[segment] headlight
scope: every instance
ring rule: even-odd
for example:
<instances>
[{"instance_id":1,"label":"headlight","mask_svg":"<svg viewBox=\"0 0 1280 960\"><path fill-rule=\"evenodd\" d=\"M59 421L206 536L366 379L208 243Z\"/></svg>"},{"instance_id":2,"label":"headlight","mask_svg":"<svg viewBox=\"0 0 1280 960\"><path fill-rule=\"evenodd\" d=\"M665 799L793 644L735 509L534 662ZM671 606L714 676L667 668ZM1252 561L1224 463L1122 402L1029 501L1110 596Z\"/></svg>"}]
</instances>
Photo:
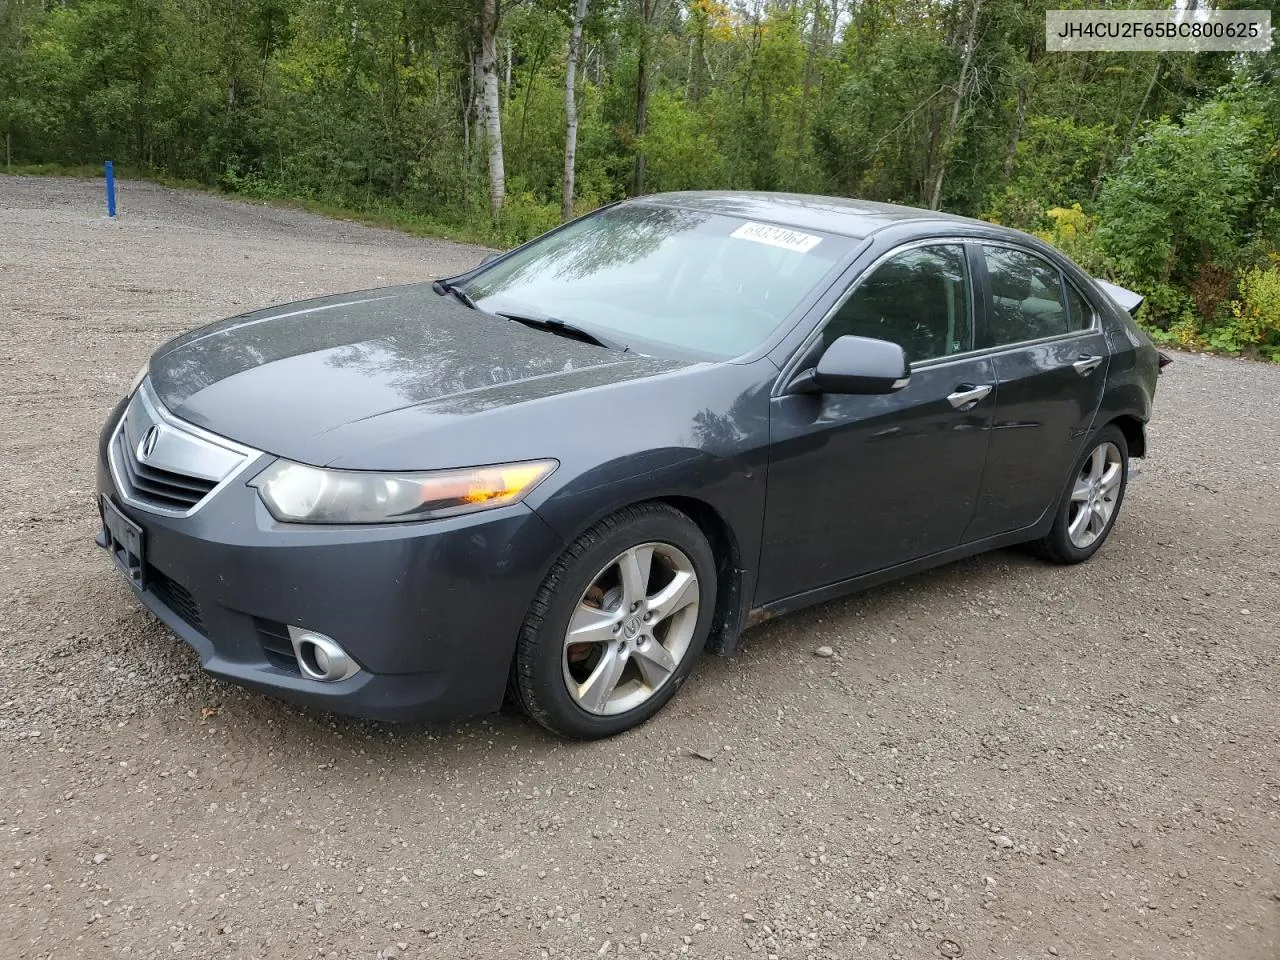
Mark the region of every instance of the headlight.
<instances>
[{"instance_id":1,"label":"headlight","mask_svg":"<svg viewBox=\"0 0 1280 960\"><path fill-rule=\"evenodd\" d=\"M132 396L137 390L149 372L149 360L142 365L137 373L130 386L126 396Z\"/></svg>"},{"instance_id":2,"label":"headlight","mask_svg":"<svg viewBox=\"0 0 1280 960\"><path fill-rule=\"evenodd\" d=\"M271 514L279 521L324 524L390 523L435 519L517 503L559 465L554 459L481 467L414 473L380 473L330 470L279 460L251 481Z\"/></svg>"}]
</instances>

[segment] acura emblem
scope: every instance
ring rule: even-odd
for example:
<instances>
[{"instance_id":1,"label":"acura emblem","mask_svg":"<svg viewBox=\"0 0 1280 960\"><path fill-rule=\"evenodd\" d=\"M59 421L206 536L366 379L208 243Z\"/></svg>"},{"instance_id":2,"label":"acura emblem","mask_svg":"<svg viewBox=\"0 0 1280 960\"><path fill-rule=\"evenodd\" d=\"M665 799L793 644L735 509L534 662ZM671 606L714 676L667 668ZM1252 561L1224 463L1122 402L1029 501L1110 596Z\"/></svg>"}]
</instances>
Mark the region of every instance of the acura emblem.
<instances>
[{"instance_id":1,"label":"acura emblem","mask_svg":"<svg viewBox=\"0 0 1280 960\"><path fill-rule=\"evenodd\" d=\"M160 434L160 430L158 426L152 425L145 434L138 448L138 452L139 458L144 460L150 457L156 447Z\"/></svg>"}]
</instances>

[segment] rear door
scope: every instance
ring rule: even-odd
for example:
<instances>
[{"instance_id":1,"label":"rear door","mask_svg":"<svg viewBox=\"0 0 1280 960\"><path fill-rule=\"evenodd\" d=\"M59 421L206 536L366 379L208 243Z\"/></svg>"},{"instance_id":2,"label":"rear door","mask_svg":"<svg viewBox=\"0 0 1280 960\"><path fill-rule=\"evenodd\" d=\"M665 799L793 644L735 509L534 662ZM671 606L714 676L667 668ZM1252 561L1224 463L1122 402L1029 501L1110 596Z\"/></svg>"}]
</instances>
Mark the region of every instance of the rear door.
<instances>
[{"instance_id":1,"label":"rear door","mask_svg":"<svg viewBox=\"0 0 1280 960\"><path fill-rule=\"evenodd\" d=\"M985 242L971 246L972 267L982 281L986 322L979 327L980 345L991 350L998 396L985 476L977 509L964 539L972 541L1032 526L1059 499L1070 467L1081 451L1101 401L1107 375L1109 348L1095 309L1057 267L1043 257L1017 246Z\"/></svg>"},{"instance_id":2,"label":"rear door","mask_svg":"<svg viewBox=\"0 0 1280 960\"><path fill-rule=\"evenodd\" d=\"M901 343L912 365L909 383L898 392L877 396L781 393L773 398L770 419L771 452L757 603L765 603L955 547L971 521L980 487L995 404L991 359L973 354L975 291L962 241L914 244L889 255L858 278L810 343L800 349L806 360L788 376L804 370L837 336L856 335Z\"/></svg>"}]
</instances>

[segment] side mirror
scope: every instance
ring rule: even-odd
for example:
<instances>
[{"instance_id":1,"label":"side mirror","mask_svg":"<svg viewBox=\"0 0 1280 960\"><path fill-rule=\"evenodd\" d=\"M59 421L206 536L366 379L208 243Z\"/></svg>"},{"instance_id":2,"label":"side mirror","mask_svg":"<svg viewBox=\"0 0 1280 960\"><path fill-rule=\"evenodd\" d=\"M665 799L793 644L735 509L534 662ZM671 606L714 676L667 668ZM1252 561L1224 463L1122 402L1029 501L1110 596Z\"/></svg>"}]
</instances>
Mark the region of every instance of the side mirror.
<instances>
[{"instance_id":1,"label":"side mirror","mask_svg":"<svg viewBox=\"0 0 1280 960\"><path fill-rule=\"evenodd\" d=\"M854 336L842 336L833 341L825 350L814 367L807 370L793 381L793 390L800 392L864 395L888 394L903 388L909 382L910 370L905 353L900 345L886 341Z\"/></svg>"}]
</instances>

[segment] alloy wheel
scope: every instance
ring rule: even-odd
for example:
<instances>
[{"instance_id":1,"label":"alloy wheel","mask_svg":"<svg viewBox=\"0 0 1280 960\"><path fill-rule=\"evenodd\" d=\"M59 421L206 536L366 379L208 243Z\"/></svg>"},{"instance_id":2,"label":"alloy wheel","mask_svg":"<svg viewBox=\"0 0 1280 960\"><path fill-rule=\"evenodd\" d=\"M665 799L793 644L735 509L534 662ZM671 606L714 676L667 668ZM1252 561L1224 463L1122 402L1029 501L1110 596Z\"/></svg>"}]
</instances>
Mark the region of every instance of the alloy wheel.
<instances>
[{"instance_id":1,"label":"alloy wheel","mask_svg":"<svg viewBox=\"0 0 1280 960\"><path fill-rule=\"evenodd\" d=\"M563 641L563 677L570 695L580 708L597 715L615 715L636 708L669 682L688 651L697 626L701 590L692 561L683 551L668 543L650 542L628 548L598 572L577 602Z\"/></svg>"},{"instance_id":2,"label":"alloy wheel","mask_svg":"<svg viewBox=\"0 0 1280 960\"><path fill-rule=\"evenodd\" d=\"M1079 549L1087 549L1105 533L1116 509L1125 468L1120 449L1115 443L1109 441L1098 445L1084 462L1074 484L1070 499L1067 532L1072 544Z\"/></svg>"}]
</instances>

